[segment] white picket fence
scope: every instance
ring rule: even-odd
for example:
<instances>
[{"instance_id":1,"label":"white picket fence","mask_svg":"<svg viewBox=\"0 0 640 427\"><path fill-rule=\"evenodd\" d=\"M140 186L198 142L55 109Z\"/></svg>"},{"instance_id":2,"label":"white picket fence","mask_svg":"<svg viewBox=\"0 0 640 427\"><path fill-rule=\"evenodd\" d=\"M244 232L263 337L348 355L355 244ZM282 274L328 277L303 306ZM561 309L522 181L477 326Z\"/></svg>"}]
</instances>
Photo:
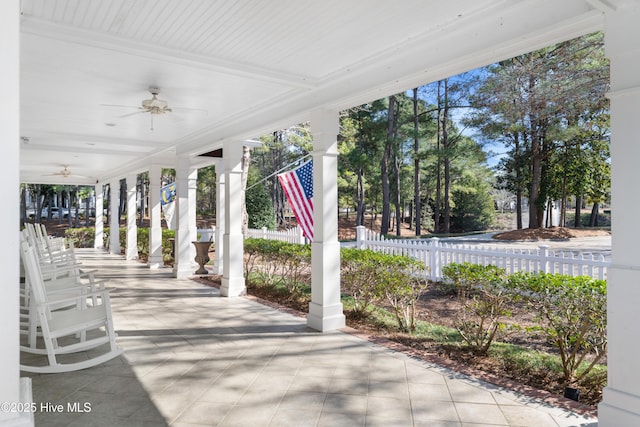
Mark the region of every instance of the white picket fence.
<instances>
[{"instance_id":1,"label":"white picket fence","mask_svg":"<svg viewBox=\"0 0 640 427\"><path fill-rule=\"evenodd\" d=\"M280 231L281 230L268 230L265 226L261 229L248 229L248 237L254 238L258 238L283 241L291 243L303 244L307 242L302 232L302 230L298 225L294 228Z\"/></svg>"},{"instance_id":2,"label":"white picket fence","mask_svg":"<svg viewBox=\"0 0 640 427\"><path fill-rule=\"evenodd\" d=\"M356 249L368 249L388 254L407 256L422 261L427 267L427 278L436 281L442 279L442 268L448 264L466 262L484 265L495 265L505 269L509 275L518 272L534 272L555 273L576 276L584 275L599 279L606 279L608 267L612 262L602 255L586 254L578 254L574 252L554 251L543 245L535 249L497 248L455 244L441 241L437 238L419 240L389 239L360 225L356 230ZM264 229L249 229L249 237L277 240L301 244L306 242L299 226L288 230L278 231Z\"/></svg>"},{"instance_id":3,"label":"white picket fence","mask_svg":"<svg viewBox=\"0 0 640 427\"><path fill-rule=\"evenodd\" d=\"M436 238L421 240L388 239L364 227L357 227L356 247L360 249L369 249L389 254L407 256L422 261L428 268L427 274L430 280L440 280L442 276L442 268L448 264L466 262L483 265L495 265L506 270L509 275L518 272L538 272L564 274L571 276L578 276L583 275L599 279L606 279L607 269L611 262L602 255L584 254L551 250L546 246L540 246L536 249L524 249L479 247L442 242Z\"/></svg>"}]
</instances>

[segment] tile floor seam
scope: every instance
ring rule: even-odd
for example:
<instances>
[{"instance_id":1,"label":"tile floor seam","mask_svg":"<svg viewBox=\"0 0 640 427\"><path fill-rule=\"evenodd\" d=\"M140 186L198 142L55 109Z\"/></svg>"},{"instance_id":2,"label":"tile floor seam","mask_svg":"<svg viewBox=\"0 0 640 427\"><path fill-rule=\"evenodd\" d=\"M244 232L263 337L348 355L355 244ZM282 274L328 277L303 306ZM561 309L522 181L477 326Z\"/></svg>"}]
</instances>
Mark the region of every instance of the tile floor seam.
<instances>
[{"instance_id":1,"label":"tile floor seam","mask_svg":"<svg viewBox=\"0 0 640 427\"><path fill-rule=\"evenodd\" d=\"M447 381L445 376L445 379L444 384L448 392L450 399L450 400L453 405L455 411L457 419L458 417L458 421L462 426L463 424L462 418L461 418L454 398L450 388L449 381Z\"/></svg>"},{"instance_id":2,"label":"tile floor seam","mask_svg":"<svg viewBox=\"0 0 640 427\"><path fill-rule=\"evenodd\" d=\"M408 376L409 378L409 373L407 369L407 365L406 361L403 361L403 365L405 376L404 384L405 384L407 390L407 394L409 403L409 407L411 416L411 425L415 427L416 421L414 415L414 408L413 401L411 397L411 393L410 390Z\"/></svg>"}]
</instances>

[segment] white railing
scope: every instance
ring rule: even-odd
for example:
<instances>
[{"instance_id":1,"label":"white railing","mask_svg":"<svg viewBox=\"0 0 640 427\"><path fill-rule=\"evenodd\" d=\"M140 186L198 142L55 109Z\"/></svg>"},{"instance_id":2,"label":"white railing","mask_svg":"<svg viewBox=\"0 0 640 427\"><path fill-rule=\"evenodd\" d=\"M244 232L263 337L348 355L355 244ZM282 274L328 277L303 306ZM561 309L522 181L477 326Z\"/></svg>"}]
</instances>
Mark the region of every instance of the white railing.
<instances>
[{"instance_id":1,"label":"white railing","mask_svg":"<svg viewBox=\"0 0 640 427\"><path fill-rule=\"evenodd\" d=\"M584 275L599 279L605 279L608 266L612 263L602 255L584 254L578 255L574 253L549 250L548 246L540 246L536 249L507 249L484 247L475 247L442 242L436 238L416 240L388 239L360 225L357 229L356 247L360 249L368 249L394 255L403 255L422 261L428 268L427 274L430 280L440 280L442 276L442 268L448 264L466 262L484 265L495 265L505 269L509 275L519 271L532 272L556 273L574 276Z\"/></svg>"},{"instance_id":2,"label":"white railing","mask_svg":"<svg viewBox=\"0 0 640 427\"><path fill-rule=\"evenodd\" d=\"M287 242L292 243L302 244L306 243L305 237L303 235L302 230L299 226L295 226L297 227L281 231L277 230L268 230L265 226L261 229L248 229L248 237L255 238L259 238L273 240L278 240Z\"/></svg>"}]
</instances>

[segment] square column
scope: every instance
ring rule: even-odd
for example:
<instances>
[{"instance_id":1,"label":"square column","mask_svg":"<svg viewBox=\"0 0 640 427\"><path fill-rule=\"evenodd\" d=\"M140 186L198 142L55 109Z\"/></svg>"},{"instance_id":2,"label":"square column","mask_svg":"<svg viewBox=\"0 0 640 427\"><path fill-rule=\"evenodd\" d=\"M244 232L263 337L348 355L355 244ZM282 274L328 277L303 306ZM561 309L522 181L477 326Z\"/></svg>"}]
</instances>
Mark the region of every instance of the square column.
<instances>
[{"instance_id":1,"label":"square column","mask_svg":"<svg viewBox=\"0 0 640 427\"><path fill-rule=\"evenodd\" d=\"M137 205L137 174L131 174L126 177L127 200L126 245L126 260L134 260L138 258L137 241L137 225L136 221Z\"/></svg>"},{"instance_id":2,"label":"square column","mask_svg":"<svg viewBox=\"0 0 640 427\"><path fill-rule=\"evenodd\" d=\"M114 180L110 182L110 236L109 243L110 253L120 255L121 253L121 248L119 234L119 204L120 180Z\"/></svg>"},{"instance_id":3,"label":"square column","mask_svg":"<svg viewBox=\"0 0 640 427\"><path fill-rule=\"evenodd\" d=\"M97 249L103 249L104 247L104 187L102 183L97 183L94 188L95 196L95 225L94 248Z\"/></svg>"},{"instance_id":4,"label":"square column","mask_svg":"<svg viewBox=\"0 0 640 427\"><path fill-rule=\"evenodd\" d=\"M225 214L226 211L225 206L225 177L224 160L218 160L215 165L216 179L216 219L215 242L215 253L214 266L213 270L214 274L222 275L224 271L223 265L224 249Z\"/></svg>"},{"instance_id":5,"label":"square column","mask_svg":"<svg viewBox=\"0 0 640 427\"><path fill-rule=\"evenodd\" d=\"M177 220L175 234L175 260L173 273L176 278L184 278L193 275L195 269L194 264L195 252L195 248L191 243L197 239L196 218L196 192L197 168L192 167L190 163L190 158L186 157L179 157L177 161L176 176L176 210Z\"/></svg>"},{"instance_id":6,"label":"square column","mask_svg":"<svg viewBox=\"0 0 640 427\"><path fill-rule=\"evenodd\" d=\"M242 229L242 199L243 195L241 179L243 146L241 141L235 142L225 142L223 147L224 165L224 201L225 205L224 212L223 259L223 274L220 295L230 297L242 295L246 293L243 264L244 249Z\"/></svg>"},{"instance_id":7,"label":"square column","mask_svg":"<svg viewBox=\"0 0 640 427\"><path fill-rule=\"evenodd\" d=\"M640 425L640 371L637 367L637 359L640 352L640 331L637 327L638 311L640 304L640 260L637 256L637 246L640 239L640 229L633 213L640 209L640 200L637 196L637 182L640 177L637 163L640 158L640 146L637 128L637 121L640 114L640 51L637 44L640 39L640 2L616 2L616 10L607 10L605 17L605 51L611 62L611 108L612 206L614 210L612 217L612 264L608 271L607 288L608 383L603 392L603 400L598 407L599 427L635 426Z\"/></svg>"},{"instance_id":8,"label":"square column","mask_svg":"<svg viewBox=\"0 0 640 427\"><path fill-rule=\"evenodd\" d=\"M161 186L161 167L157 165L152 164L149 170L149 202L150 218L149 241L149 249L148 264L149 268L154 269L164 266L162 250L161 204L161 200L160 196Z\"/></svg>"},{"instance_id":9,"label":"square column","mask_svg":"<svg viewBox=\"0 0 640 427\"><path fill-rule=\"evenodd\" d=\"M344 327L346 322L340 297L340 244L338 240L337 179L337 136L339 132L339 117L336 111L318 110L313 112L311 119L313 138L313 147L314 209L314 239L311 244L312 252L312 297L307 318L307 326L320 331L330 331Z\"/></svg>"},{"instance_id":10,"label":"square column","mask_svg":"<svg viewBox=\"0 0 640 427\"><path fill-rule=\"evenodd\" d=\"M0 354L0 377L2 381L0 388L0 402L31 402L30 378L20 379L19 328L19 290L20 270L19 249L20 241L18 224L20 220L18 207L20 202L20 99L19 95L20 81L20 55L19 50L20 30L20 1L11 0L3 3L0 19L0 62L2 66L2 79L0 79L0 113L2 117L2 126L0 126L0 138L3 142L3 157L5 161L2 172L4 189L3 200L7 208L2 211L1 218L3 243L0 247L3 269L3 284L0 288L0 339L3 348ZM33 413L20 413L0 410L0 426L34 426Z\"/></svg>"}]
</instances>

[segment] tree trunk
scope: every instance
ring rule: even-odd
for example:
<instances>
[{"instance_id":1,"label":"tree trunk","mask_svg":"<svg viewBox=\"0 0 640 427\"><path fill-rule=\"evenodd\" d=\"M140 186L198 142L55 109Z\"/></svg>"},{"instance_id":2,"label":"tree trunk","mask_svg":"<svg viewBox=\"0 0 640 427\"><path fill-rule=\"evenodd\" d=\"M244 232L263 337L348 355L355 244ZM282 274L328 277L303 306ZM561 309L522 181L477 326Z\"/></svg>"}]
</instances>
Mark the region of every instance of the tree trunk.
<instances>
[{"instance_id":1,"label":"tree trunk","mask_svg":"<svg viewBox=\"0 0 640 427\"><path fill-rule=\"evenodd\" d=\"M445 151L444 165L444 193L443 197L444 207L443 232L447 235L450 231L450 218L451 214L450 197L450 186L451 182L450 169L450 160L448 130L447 125L449 111L448 102L448 80L444 79L444 103L442 123L442 140Z\"/></svg>"},{"instance_id":2,"label":"tree trunk","mask_svg":"<svg viewBox=\"0 0 640 427\"><path fill-rule=\"evenodd\" d=\"M401 224L403 219L401 211L400 183L400 173L399 166L400 160L396 153L394 156L394 163L395 189L395 194L396 230L396 236L401 236Z\"/></svg>"},{"instance_id":3,"label":"tree trunk","mask_svg":"<svg viewBox=\"0 0 640 427\"><path fill-rule=\"evenodd\" d=\"M43 205L42 203L41 184L37 184L36 187L36 194L37 192L36 199L36 211L34 217L36 222L40 223L42 219L41 217Z\"/></svg>"},{"instance_id":4,"label":"tree trunk","mask_svg":"<svg viewBox=\"0 0 640 427\"><path fill-rule=\"evenodd\" d=\"M582 195L577 195L576 198L575 216L574 225L575 228L581 228L582 224L581 223L581 217L582 199Z\"/></svg>"},{"instance_id":5,"label":"tree trunk","mask_svg":"<svg viewBox=\"0 0 640 427\"><path fill-rule=\"evenodd\" d=\"M90 197L86 197L85 200L85 226L88 227L90 226ZM98 209L97 205L96 207L96 211Z\"/></svg>"},{"instance_id":6,"label":"tree trunk","mask_svg":"<svg viewBox=\"0 0 640 427\"><path fill-rule=\"evenodd\" d=\"M434 210L434 233L441 233L441 204L442 200L441 191L441 157L440 153L441 147L441 119L440 121L441 113L441 85L442 81L438 81L437 88L437 124L436 147L437 162L436 167L436 198Z\"/></svg>"},{"instance_id":7,"label":"tree trunk","mask_svg":"<svg viewBox=\"0 0 640 427\"><path fill-rule=\"evenodd\" d=\"M27 221L28 215L27 217L26 198L26 185L23 185L21 189L20 206L20 224L23 225Z\"/></svg>"},{"instance_id":8,"label":"tree trunk","mask_svg":"<svg viewBox=\"0 0 640 427\"><path fill-rule=\"evenodd\" d=\"M589 226L592 227L597 227L598 225L598 221L599 203L595 202L593 205L590 217Z\"/></svg>"},{"instance_id":9,"label":"tree trunk","mask_svg":"<svg viewBox=\"0 0 640 427\"><path fill-rule=\"evenodd\" d=\"M419 149L419 140L418 135L419 131L418 108L418 88L413 88L413 104L414 138L414 196L413 203L414 207L411 211L412 220L415 218L415 236L421 236L421 206L420 183L420 172ZM413 214L415 211L415 216Z\"/></svg>"},{"instance_id":10,"label":"tree trunk","mask_svg":"<svg viewBox=\"0 0 640 427\"><path fill-rule=\"evenodd\" d=\"M357 198L356 219L356 226L364 226L365 206L364 174L364 168L360 160L356 169ZM362 132L361 121L358 121L358 147L360 153L363 149L363 137Z\"/></svg>"},{"instance_id":11,"label":"tree trunk","mask_svg":"<svg viewBox=\"0 0 640 427\"><path fill-rule=\"evenodd\" d=\"M104 199L106 202L106 213L104 222L107 224L110 224L110 220L111 210L110 206L111 204L111 196L110 198L111 190L111 184L107 184L104 188L103 192L104 194ZM96 206L96 210L100 207Z\"/></svg>"},{"instance_id":12,"label":"tree trunk","mask_svg":"<svg viewBox=\"0 0 640 427\"><path fill-rule=\"evenodd\" d=\"M382 206L381 234L388 234L390 221L390 188L388 167L388 163L391 156L392 142L394 126L395 100L395 96L389 96L387 136L385 147L381 161L382 197L383 195Z\"/></svg>"},{"instance_id":13,"label":"tree trunk","mask_svg":"<svg viewBox=\"0 0 640 427\"><path fill-rule=\"evenodd\" d=\"M522 172L520 152L520 134L517 130L512 133L514 140L514 168L516 187L516 226L518 230L523 229L522 212L522 207L523 191L521 181Z\"/></svg>"},{"instance_id":14,"label":"tree trunk","mask_svg":"<svg viewBox=\"0 0 640 427\"><path fill-rule=\"evenodd\" d=\"M532 174L529 198L529 228L540 228L542 225L542 218L540 214L541 210L538 205L542 172L542 158L540 141L536 129L535 121L533 121L532 128L531 149L532 147Z\"/></svg>"},{"instance_id":15,"label":"tree trunk","mask_svg":"<svg viewBox=\"0 0 640 427\"><path fill-rule=\"evenodd\" d=\"M522 217L522 191L523 190L519 189L516 192L516 217L517 229L519 230L523 228Z\"/></svg>"},{"instance_id":16,"label":"tree trunk","mask_svg":"<svg viewBox=\"0 0 640 427\"><path fill-rule=\"evenodd\" d=\"M356 225L360 226L364 225L364 215L365 211L364 198L365 197L364 190L363 175L362 170L363 168L361 166L357 168L357 202L356 221Z\"/></svg>"}]
</instances>

